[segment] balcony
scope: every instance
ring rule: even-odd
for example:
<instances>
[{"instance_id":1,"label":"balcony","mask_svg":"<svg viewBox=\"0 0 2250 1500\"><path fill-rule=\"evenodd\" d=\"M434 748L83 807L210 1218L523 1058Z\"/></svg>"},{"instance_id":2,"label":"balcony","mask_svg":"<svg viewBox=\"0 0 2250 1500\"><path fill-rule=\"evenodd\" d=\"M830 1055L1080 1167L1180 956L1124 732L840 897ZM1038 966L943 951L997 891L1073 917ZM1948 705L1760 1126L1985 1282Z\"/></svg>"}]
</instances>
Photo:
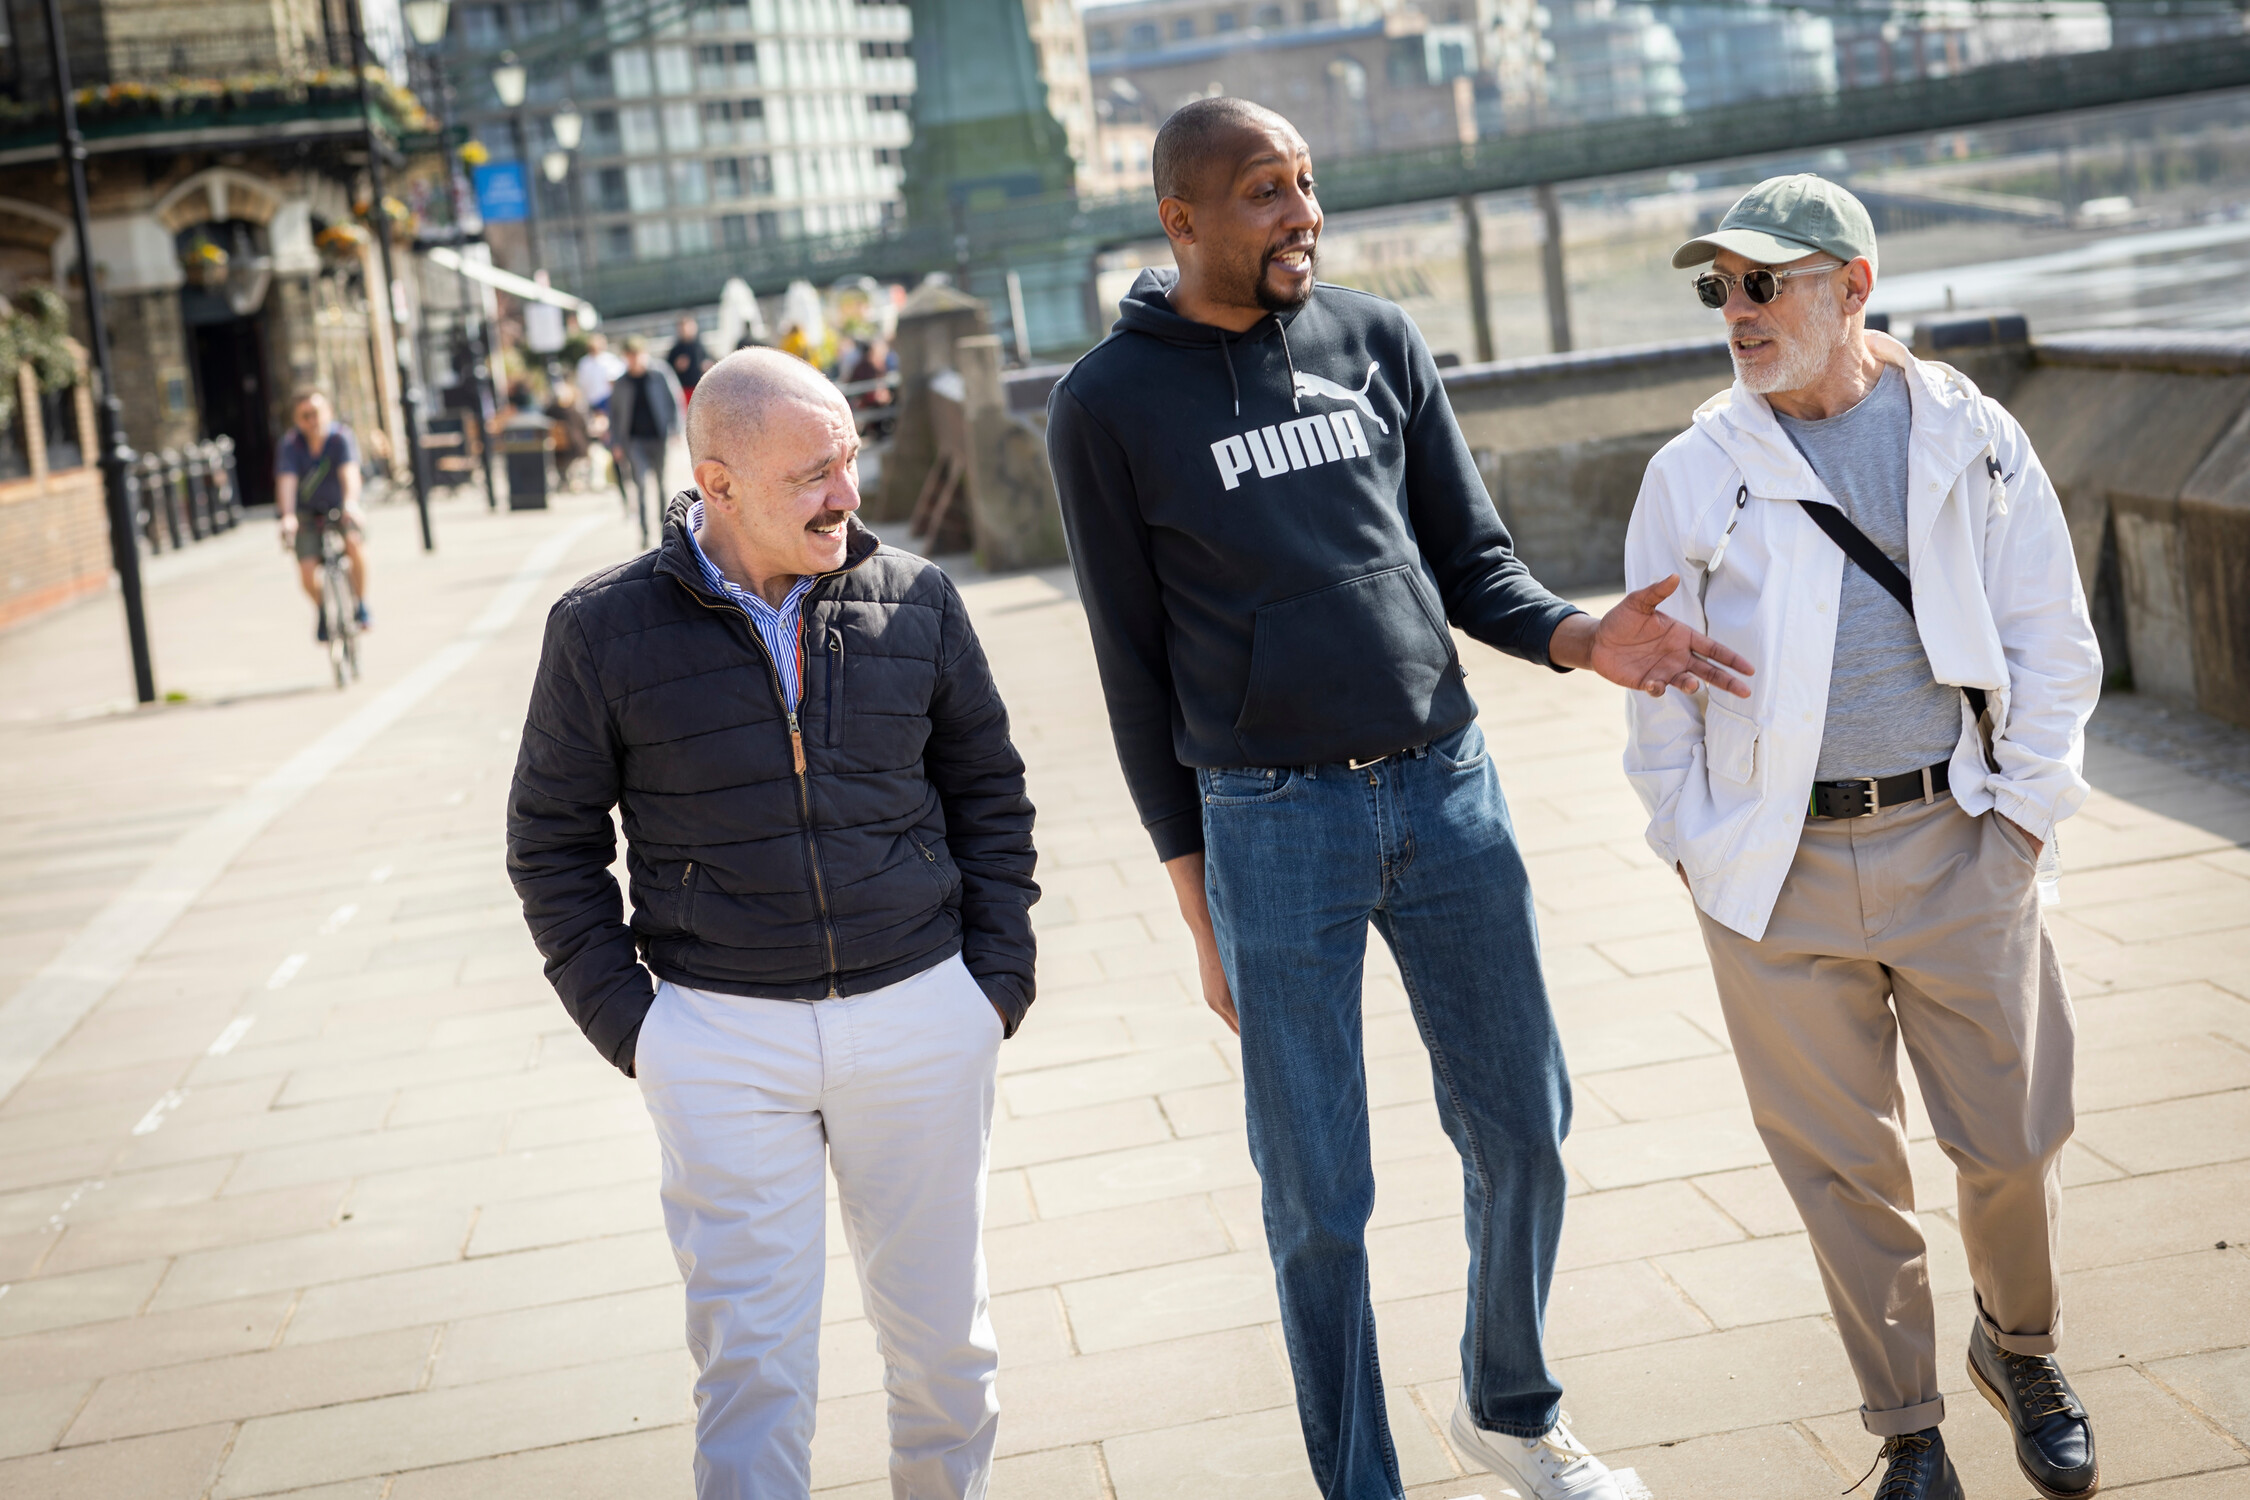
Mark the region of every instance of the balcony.
<instances>
[{"instance_id":1,"label":"balcony","mask_svg":"<svg viewBox=\"0 0 2250 1500\"><path fill-rule=\"evenodd\" d=\"M348 137L362 132L358 93L342 40L262 27L254 30L112 38L101 57L76 59L76 111L88 149L97 154L137 149L280 143L301 144L327 137ZM0 98L0 165L51 158L55 151L55 111L51 98L35 95L20 100ZM413 94L372 65L366 74L376 127L393 140L435 132L435 123Z\"/></svg>"}]
</instances>

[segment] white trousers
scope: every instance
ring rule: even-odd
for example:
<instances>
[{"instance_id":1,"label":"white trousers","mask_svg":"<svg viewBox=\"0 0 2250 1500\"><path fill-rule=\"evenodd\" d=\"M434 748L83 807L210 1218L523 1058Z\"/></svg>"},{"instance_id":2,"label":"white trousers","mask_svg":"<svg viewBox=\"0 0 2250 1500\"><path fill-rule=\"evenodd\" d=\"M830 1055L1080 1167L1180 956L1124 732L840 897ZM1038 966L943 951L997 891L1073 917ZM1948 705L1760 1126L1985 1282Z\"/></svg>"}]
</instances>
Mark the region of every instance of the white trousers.
<instances>
[{"instance_id":1,"label":"white trousers","mask_svg":"<svg viewBox=\"0 0 2250 1500\"><path fill-rule=\"evenodd\" d=\"M885 1366L894 1500L983 1500L997 1433L996 1360L981 1239L1000 1018L958 957L869 995L804 1002L753 999L661 984L637 1042L636 1073L660 1141L666 1226L686 1282L687 1342L697 1361L697 1500L803 1500L810 1492L825 1254L824 1149L838 1183L842 1218Z\"/></svg>"}]
</instances>

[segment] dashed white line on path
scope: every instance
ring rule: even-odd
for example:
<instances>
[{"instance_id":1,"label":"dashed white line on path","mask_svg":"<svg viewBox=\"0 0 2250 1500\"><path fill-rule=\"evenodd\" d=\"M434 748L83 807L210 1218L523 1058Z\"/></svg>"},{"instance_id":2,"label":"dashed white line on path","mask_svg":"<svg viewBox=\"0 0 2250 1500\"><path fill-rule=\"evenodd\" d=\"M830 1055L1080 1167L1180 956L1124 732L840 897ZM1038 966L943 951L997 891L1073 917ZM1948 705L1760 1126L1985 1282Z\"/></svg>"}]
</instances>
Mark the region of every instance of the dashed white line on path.
<instances>
[{"instance_id":1,"label":"dashed white line on path","mask_svg":"<svg viewBox=\"0 0 2250 1500\"><path fill-rule=\"evenodd\" d=\"M62 951L0 1006L0 1099L4 1099L137 963L174 922L258 835L332 771L454 675L518 615L544 579L583 536L612 520L607 514L584 518L536 546L464 632L180 839L79 930Z\"/></svg>"},{"instance_id":2,"label":"dashed white line on path","mask_svg":"<svg viewBox=\"0 0 2250 1500\"><path fill-rule=\"evenodd\" d=\"M184 1090L171 1090L162 1095L132 1128L131 1135L138 1137L150 1134L160 1127L166 1116L184 1102L186 1095Z\"/></svg>"},{"instance_id":3,"label":"dashed white line on path","mask_svg":"<svg viewBox=\"0 0 2250 1500\"><path fill-rule=\"evenodd\" d=\"M265 986L269 991L281 989L302 970L309 957L307 953L293 953L283 959L269 978Z\"/></svg>"},{"instance_id":4,"label":"dashed white line on path","mask_svg":"<svg viewBox=\"0 0 2250 1500\"><path fill-rule=\"evenodd\" d=\"M324 921L319 930L322 935L332 935L342 930L356 915L359 909L357 903L348 903L339 907Z\"/></svg>"},{"instance_id":5,"label":"dashed white line on path","mask_svg":"<svg viewBox=\"0 0 2250 1500\"><path fill-rule=\"evenodd\" d=\"M232 1050L254 1025L257 1019L255 1015L245 1015L233 1019L213 1041L207 1050L207 1055L215 1057L224 1055Z\"/></svg>"}]
</instances>

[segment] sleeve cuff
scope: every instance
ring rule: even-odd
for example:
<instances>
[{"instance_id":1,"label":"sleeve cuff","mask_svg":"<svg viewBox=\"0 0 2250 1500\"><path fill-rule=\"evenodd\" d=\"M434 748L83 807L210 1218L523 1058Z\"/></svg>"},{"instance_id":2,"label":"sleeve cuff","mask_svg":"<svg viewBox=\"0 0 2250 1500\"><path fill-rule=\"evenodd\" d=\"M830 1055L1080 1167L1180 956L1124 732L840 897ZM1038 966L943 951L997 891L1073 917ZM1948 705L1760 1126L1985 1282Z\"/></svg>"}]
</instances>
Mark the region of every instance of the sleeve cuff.
<instances>
[{"instance_id":1,"label":"sleeve cuff","mask_svg":"<svg viewBox=\"0 0 2250 1500\"><path fill-rule=\"evenodd\" d=\"M1198 807L1158 819L1146 825L1155 845L1159 859L1166 862L1183 856L1201 852L1205 848L1201 813Z\"/></svg>"},{"instance_id":2,"label":"sleeve cuff","mask_svg":"<svg viewBox=\"0 0 2250 1500\"><path fill-rule=\"evenodd\" d=\"M1565 601L1558 600L1550 622L1547 626L1542 641L1540 659L1555 673L1566 673L1575 669L1554 662L1551 655L1551 646L1554 633L1564 621L1573 616L1588 613L1578 607Z\"/></svg>"},{"instance_id":3,"label":"sleeve cuff","mask_svg":"<svg viewBox=\"0 0 2250 1500\"><path fill-rule=\"evenodd\" d=\"M2052 817L2046 808L2033 803L2004 786L1993 786L1993 809L2043 844L2052 840L2057 820Z\"/></svg>"}]
</instances>

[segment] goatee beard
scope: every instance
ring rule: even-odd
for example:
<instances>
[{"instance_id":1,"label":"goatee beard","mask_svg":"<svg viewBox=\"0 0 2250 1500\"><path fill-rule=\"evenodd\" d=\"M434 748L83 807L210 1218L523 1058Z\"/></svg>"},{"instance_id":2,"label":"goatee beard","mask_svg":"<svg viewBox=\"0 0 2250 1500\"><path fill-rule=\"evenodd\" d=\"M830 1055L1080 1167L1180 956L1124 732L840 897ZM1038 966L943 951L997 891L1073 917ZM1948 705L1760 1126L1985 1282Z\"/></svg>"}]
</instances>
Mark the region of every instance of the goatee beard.
<instances>
[{"instance_id":1,"label":"goatee beard","mask_svg":"<svg viewBox=\"0 0 2250 1500\"><path fill-rule=\"evenodd\" d=\"M1275 291L1270 287L1266 273L1266 266L1262 263L1255 289L1255 297L1259 306L1268 312L1276 314L1298 310L1311 299L1318 270L1317 249L1308 251L1305 283L1303 291L1295 296L1288 296Z\"/></svg>"}]
</instances>

